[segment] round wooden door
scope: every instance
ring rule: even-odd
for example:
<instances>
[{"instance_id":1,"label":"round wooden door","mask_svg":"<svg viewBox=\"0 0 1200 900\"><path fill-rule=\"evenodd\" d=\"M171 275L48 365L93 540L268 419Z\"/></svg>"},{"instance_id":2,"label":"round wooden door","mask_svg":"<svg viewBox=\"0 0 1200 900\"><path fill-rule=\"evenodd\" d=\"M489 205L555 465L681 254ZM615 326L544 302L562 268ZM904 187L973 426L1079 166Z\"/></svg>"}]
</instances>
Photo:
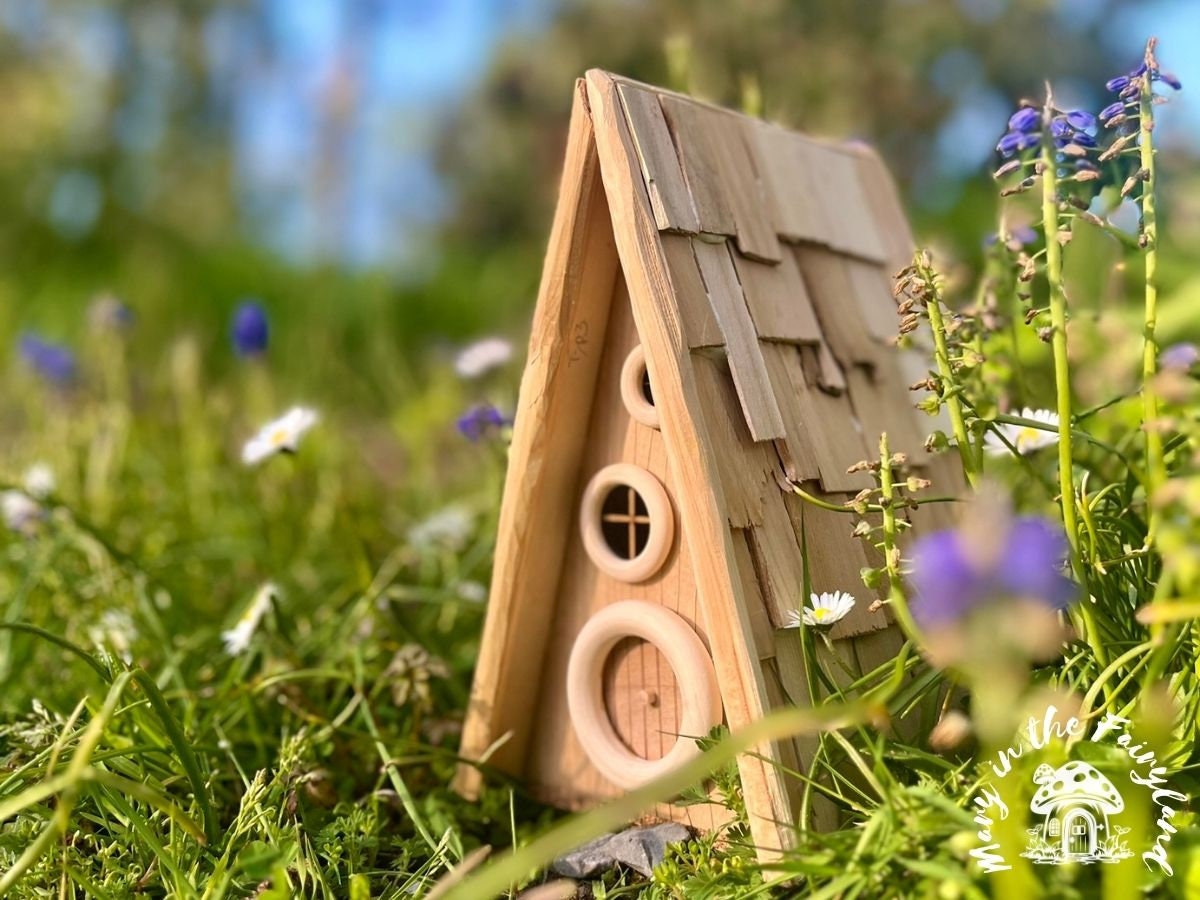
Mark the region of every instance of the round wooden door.
<instances>
[{"instance_id":1,"label":"round wooden door","mask_svg":"<svg viewBox=\"0 0 1200 900\"><path fill-rule=\"evenodd\" d=\"M716 675L705 645L686 620L667 608L643 601L623 600L603 608L590 619L579 634L572 649L567 672L567 701L572 724L588 759L609 780L620 787L635 788L700 754L694 738L705 735L722 720L722 708ZM655 647L672 673L672 679L659 681L659 690L669 684L677 694L678 736L663 753L635 753L614 727L605 675L615 648L629 640L643 641Z\"/></svg>"}]
</instances>

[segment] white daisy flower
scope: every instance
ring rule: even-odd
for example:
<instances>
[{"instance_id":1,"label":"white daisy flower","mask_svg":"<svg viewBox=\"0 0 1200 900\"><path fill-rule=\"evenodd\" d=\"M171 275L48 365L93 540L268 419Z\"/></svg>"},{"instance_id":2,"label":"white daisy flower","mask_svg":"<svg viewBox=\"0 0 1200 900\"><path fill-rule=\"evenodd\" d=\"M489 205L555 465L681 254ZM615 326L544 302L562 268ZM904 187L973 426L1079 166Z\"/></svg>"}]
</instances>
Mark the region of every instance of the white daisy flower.
<instances>
[{"instance_id":1,"label":"white daisy flower","mask_svg":"<svg viewBox=\"0 0 1200 900\"><path fill-rule=\"evenodd\" d=\"M43 516L43 510L39 503L23 491L10 489L0 493L0 513L7 527L13 531L27 533L32 531Z\"/></svg>"},{"instance_id":2,"label":"white daisy flower","mask_svg":"<svg viewBox=\"0 0 1200 900\"><path fill-rule=\"evenodd\" d=\"M455 369L460 378L475 379L509 362L513 355L513 345L503 338L489 337L478 341L462 349L457 356L455 363Z\"/></svg>"},{"instance_id":3,"label":"white daisy flower","mask_svg":"<svg viewBox=\"0 0 1200 900\"><path fill-rule=\"evenodd\" d=\"M466 506L455 504L443 508L410 528L407 535L409 544L417 550L428 551L440 548L455 551L463 549L473 532L475 525L475 516Z\"/></svg>"},{"instance_id":4,"label":"white daisy flower","mask_svg":"<svg viewBox=\"0 0 1200 900\"><path fill-rule=\"evenodd\" d=\"M300 438L317 423L319 417L315 411L309 408L296 406L281 417L262 427L259 432L244 445L241 458L246 465L255 465L279 452L294 453L297 449Z\"/></svg>"},{"instance_id":5,"label":"white daisy flower","mask_svg":"<svg viewBox=\"0 0 1200 900\"><path fill-rule=\"evenodd\" d=\"M488 597L488 590L486 586L478 581L470 580L458 583L456 593L459 598L464 601L475 604L484 603Z\"/></svg>"},{"instance_id":6,"label":"white daisy flower","mask_svg":"<svg viewBox=\"0 0 1200 900\"><path fill-rule=\"evenodd\" d=\"M841 590L830 593L824 592L820 594L812 593L810 597L810 606L803 609L790 611L788 615L788 627L799 627L801 623L807 626L826 626L834 624L846 616L856 604L855 597Z\"/></svg>"},{"instance_id":7,"label":"white daisy flower","mask_svg":"<svg viewBox=\"0 0 1200 900\"><path fill-rule=\"evenodd\" d=\"M1041 423L1055 430L1046 430L1030 426L1005 423L996 423L985 437L985 450L992 455L1003 455L1011 452L1000 435L1021 455L1026 455L1044 447L1056 444L1058 440L1057 430L1060 421L1057 413L1049 410L1025 407L1020 413L1020 417Z\"/></svg>"},{"instance_id":8,"label":"white daisy flower","mask_svg":"<svg viewBox=\"0 0 1200 900\"><path fill-rule=\"evenodd\" d=\"M275 583L267 582L260 587L233 628L223 631L221 635L227 653L233 657L244 653L263 618L279 594Z\"/></svg>"},{"instance_id":9,"label":"white daisy flower","mask_svg":"<svg viewBox=\"0 0 1200 900\"><path fill-rule=\"evenodd\" d=\"M102 613L98 622L89 627L89 637L96 646L102 650L110 650L118 656L127 664L132 663L131 643L139 635L129 613L119 609L110 609Z\"/></svg>"},{"instance_id":10,"label":"white daisy flower","mask_svg":"<svg viewBox=\"0 0 1200 900\"><path fill-rule=\"evenodd\" d=\"M56 479L53 471L48 464L39 462L29 467L23 475L23 483L25 491L32 497L36 499L45 499L56 490Z\"/></svg>"}]
</instances>

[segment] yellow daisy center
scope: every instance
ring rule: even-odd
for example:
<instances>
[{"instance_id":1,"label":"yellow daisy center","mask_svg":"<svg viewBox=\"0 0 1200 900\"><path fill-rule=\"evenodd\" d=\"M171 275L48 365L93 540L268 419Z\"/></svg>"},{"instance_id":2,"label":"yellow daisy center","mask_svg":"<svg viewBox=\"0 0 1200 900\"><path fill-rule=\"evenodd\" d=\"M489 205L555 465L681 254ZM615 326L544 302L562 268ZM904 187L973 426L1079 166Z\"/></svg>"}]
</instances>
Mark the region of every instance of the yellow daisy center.
<instances>
[{"instance_id":1,"label":"yellow daisy center","mask_svg":"<svg viewBox=\"0 0 1200 900\"><path fill-rule=\"evenodd\" d=\"M291 433L283 427L279 427L272 432L269 438L270 443L274 446L278 447L288 442Z\"/></svg>"},{"instance_id":2,"label":"yellow daisy center","mask_svg":"<svg viewBox=\"0 0 1200 900\"><path fill-rule=\"evenodd\" d=\"M1041 434L1040 430L1028 426L1024 426L1018 431L1015 442L1018 448L1032 443L1036 443Z\"/></svg>"},{"instance_id":3,"label":"yellow daisy center","mask_svg":"<svg viewBox=\"0 0 1200 900\"><path fill-rule=\"evenodd\" d=\"M821 621L828 617L829 611L827 608L821 607L813 610L812 614L814 619Z\"/></svg>"}]
</instances>

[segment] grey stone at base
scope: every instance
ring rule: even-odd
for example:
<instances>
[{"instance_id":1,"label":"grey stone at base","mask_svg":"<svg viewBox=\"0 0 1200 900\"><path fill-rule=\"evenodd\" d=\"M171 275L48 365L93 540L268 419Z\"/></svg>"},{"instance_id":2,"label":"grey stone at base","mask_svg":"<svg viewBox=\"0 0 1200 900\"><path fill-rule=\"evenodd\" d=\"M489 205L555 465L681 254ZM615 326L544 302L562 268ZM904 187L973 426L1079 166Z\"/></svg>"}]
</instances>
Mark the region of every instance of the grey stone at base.
<instances>
[{"instance_id":1,"label":"grey stone at base","mask_svg":"<svg viewBox=\"0 0 1200 900\"><path fill-rule=\"evenodd\" d=\"M556 859L551 867L556 874L572 878L586 878L601 874L621 864L646 877L651 875L655 866L662 862L669 844L686 841L692 836L686 827L677 823L665 823L652 826L632 828L620 833L604 835Z\"/></svg>"}]
</instances>

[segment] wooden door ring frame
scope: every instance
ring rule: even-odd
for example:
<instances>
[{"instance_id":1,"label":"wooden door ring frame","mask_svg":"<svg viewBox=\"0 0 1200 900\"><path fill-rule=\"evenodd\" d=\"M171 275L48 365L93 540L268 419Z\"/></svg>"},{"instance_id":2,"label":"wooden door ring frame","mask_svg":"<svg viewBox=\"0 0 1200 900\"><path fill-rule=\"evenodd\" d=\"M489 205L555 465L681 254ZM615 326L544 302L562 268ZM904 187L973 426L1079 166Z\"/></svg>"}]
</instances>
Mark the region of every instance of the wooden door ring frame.
<instances>
[{"instance_id":1,"label":"wooden door ring frame","mask_svg":"<svg viewBox=\"0 0 1200 900\"><path fill-rule=\"evenodd\" d=\"M567 698L570 718L581 747L597 770L616 786L630 790L670 771L701 753L694 739L704 736L722 721L722 705L715 671L706 647L689 623L670 609L646 601L621 600L602 609L590 618L575 640L568 663ZM604 667L611 650L622 640L629 637L639 638L655 646L672 667L681 702L679 733L673 748L658 760L647 760L632 753L618 736L608 715L604 695Z\"/></svg>"},{"instance_id":2,"label":"wooden door ring frame","mask_svg":"<svg viewBox=\"0 0 1200 900\"><path fill-rule=\"evenodd\" d=\"M631 417L642 424L655 429L660 428L658 411L652 401L644 395L644 379L648 378L644 348L639 344L629 354L624 362L620 376L620 389L623 402Z\"/></svg>"},{"instance_id":3,"label":"wooden door ring frame","mask_svg":"<svg viewBox=\"0 0 1200 900\"><path fill-rule=\"evenodd\" d=\"M642 582L654 576L663 566L673 545L675 530L674 511L669 497L661 482L648 470L629 463L617 463L606 466L593 476L585 489L580 508L580 529L585 550L594 564L612 578L629 583ZM650 528L648 542L642 551L631 558L619 557L609 546L602 532L602 507L610 492L618 488L631 488L639 495L646 507Z\"/></svg>"}]
</instances>

